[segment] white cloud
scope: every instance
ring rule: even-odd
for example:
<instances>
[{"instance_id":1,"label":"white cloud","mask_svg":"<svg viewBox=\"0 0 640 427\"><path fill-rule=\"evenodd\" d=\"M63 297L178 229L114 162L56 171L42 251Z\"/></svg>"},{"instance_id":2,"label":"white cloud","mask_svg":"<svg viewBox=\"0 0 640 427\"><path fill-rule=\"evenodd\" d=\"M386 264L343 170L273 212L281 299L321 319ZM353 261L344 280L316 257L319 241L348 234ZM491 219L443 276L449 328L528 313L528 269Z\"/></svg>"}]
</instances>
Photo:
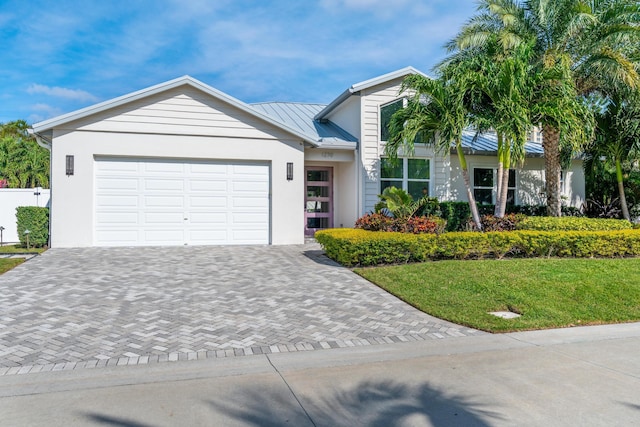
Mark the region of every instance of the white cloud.
<instances>
[{"instance_id":1,"label":"white cloud","mask_svg":"<svg viewBox=\"0 0 640 427\"><path fill-rule=\"evenodd\" d=\"M53 87L37 84L32 84L27 88L27 92L31 94L43 94L56 97L72 100L86 102L84 101L94 102L98 100L97 97L84 90L64 88L55 86Z\"/></svg>"},{"instance_id":2,"label":"white cloud","mask_svg":"<svg viewBox=\"0 0 640 427\"><path fill-rule=\"evenodd\" d=\"M62 114L64 112L58 107L57 107L42 103L38 103L28 107L34 112L28 116L28 120L30 123L34 123L48 119Z\"/></svg>"}]
</instances>

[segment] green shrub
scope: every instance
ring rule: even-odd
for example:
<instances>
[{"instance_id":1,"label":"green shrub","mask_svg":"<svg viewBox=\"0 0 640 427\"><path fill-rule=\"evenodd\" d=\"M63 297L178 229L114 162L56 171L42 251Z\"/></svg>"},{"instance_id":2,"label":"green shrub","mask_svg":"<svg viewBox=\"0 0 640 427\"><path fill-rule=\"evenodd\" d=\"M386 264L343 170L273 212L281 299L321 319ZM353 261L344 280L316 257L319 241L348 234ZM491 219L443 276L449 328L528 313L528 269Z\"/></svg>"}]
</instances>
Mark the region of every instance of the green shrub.
<instances>
[{"instance_id":1,"label":"green shrub","mask_svg":"<svg viewBox=\"0 0 640 427\"><path fill-rule=\"evenodd\" d=\"M509 255L529 257L616 257L640 255L640 230L588 231L538 231L488 232L484 233L462 232L445 233L440 235L432 234L415 234L380 232L350 229L330 229L317 232L316 239L323 247L328 256L346 266L408 263L439 259L455 259L500 258Z\"/></svg>"},{"instance_id":2,"label":"green shrub","mask_svg":"<svg viewBox=\"0 0 640 427\"><path fill-rule=\"evenodd\" d=\"M376 231L369 231L358 229L331 229L318 231L315 235L316 240L321 244L329 257L347 266L359 265L364 266L382 264L389 264L413 262L428 259L428 245L418 243L420 236L413 234ZM419 257L415 255L419 253L423 254Z\"/></svg>"},{"instance_id":3,"label":"green shrub","mask_svg":"<svg viewBox=\"0 0 640 427\"><path fill-rule=\"evenodd\" d=\"M441 202L440 205L441 217L447 221L446 230L450 232L453 231L462 231L466 229L468 221L471 219L471 211L468 203L464 202Z\"/></svg>"},{"instance_id":4,"label":"green shrub","mask_svg":"<svg viewBox=\"0 0 640 427\"><path fill-rule=\"evenodd\" d=\"M552 231L606 231L632 229L632 224L628 221L624 220L591 218L581 217L528 217L517 223L516 229L521 230Z\"/></svg>"},{"instance_id":5,"label":"green shrub","mask_svg":"<svg viewBox=\"0 0 640 427\"><path fill-rule=\"evenodd\" d=\"M484 258L489 252L489 243L484 234L475 232L453 232L443 234L437 241L438 247L437 258L456 259Z\"/></svg>"},{"instance_id":6,"label":"green shrub","mask_svg":"<svg viewBox=\"0 0 640 427\"><path fill-rule=\"evenodd\" d=\"M42 247L48 245L49 233L49 209L45 207L40 207L29 206L25 207L16 207L17 230L21 245L27 247L27 239L25 234L25 230L29 230L29 245L32 247Z\"/></svg>"}]
</instances>

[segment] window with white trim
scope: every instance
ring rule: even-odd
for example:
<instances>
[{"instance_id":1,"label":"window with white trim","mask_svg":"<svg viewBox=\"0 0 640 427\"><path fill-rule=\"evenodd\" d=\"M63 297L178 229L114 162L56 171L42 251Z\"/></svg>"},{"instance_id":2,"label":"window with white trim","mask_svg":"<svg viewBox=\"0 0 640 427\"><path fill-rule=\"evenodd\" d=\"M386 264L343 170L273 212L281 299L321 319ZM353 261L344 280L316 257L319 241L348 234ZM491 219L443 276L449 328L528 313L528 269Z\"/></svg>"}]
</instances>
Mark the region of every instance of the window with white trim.
<instances>
[{"instance_id":1,"label":"window with white trim","mask_svg":"<svg viewBox=\"0 0 640 427\"><path fill-rule=\"evenodd\" d=\"M497 170L492 168L473 168L473 185L474 197L477 203L482 204L495 204L497 189ZM509 173L507 199L507 204L515 204L516 184L516 171L510 168Z\"/></svg>"},{"instance_id":2,"label":"window with white trim","mask_svg":"<svg viewBox=\"0 0 640 427\"><path fill-rule=\"evenodd\" d=\"M404 104L404 99L399 99L388 104L384 105L380 107L380 141L387 141L389 137L389 131L388 127L392 117L394 113L403 108Z\"/></svg>"},{"instance_id":3,"label":"window with white trim","mask_svg":"<svg viewBox=\"0 0 640 427\"><path fill-rule=\"evenodd\" d=\"M380 181L381 184L380 191L381 194L385 188L393 186L400 188L406 191L416 200L426 195L429 195L430 183L430 159L424 158L399 158L395 161L385 158L381 158Z\"/></svg>"}]
</instances>

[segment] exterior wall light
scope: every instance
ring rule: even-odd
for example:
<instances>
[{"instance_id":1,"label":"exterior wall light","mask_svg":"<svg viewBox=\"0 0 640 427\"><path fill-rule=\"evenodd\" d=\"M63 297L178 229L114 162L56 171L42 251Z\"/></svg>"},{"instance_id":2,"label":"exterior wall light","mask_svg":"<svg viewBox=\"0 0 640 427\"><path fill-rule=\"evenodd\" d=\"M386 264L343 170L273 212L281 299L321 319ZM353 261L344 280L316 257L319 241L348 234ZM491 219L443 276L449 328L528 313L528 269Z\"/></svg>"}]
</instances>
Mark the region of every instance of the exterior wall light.
<instances>
[{"instance_id":1,"label":"exterior wall light","mask_svg":"<svg viewBox=\"0 0 640 427\"><path fill-rule=\"evenodd\" d=\"M293 164L292 162L288 162L287 165L287 180L289 181L293 180Z\"/></svg>"},{"instance_id":2,"label":"exterior wall light","mask_svg":"<svg viewBox=\"0 0 640 427\"><path fill-rule=\"evenodd\" d=\"M72 155L66 155L66 175L69 176L74 175L74 156Z\"/></svg>"}]
</instances>

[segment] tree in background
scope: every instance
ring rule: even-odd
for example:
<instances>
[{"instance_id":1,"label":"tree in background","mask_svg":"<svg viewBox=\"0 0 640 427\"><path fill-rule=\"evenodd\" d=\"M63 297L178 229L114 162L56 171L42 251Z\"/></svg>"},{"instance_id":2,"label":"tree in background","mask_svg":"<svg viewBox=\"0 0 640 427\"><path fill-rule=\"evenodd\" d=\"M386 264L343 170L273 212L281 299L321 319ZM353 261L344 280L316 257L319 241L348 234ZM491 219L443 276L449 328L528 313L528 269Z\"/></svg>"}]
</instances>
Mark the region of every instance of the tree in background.
<instances>
[{"instance_id":1,"label":"tree in background","mask_svg":"<svg viewBox=\"0 0 640 427\"><path fill-rule=\"evenodd\" d=\"M27 133L28 125L23 119L0 124L0 180L5 180L8 187L17 188L49 187L49 163L50 159L48 150L38 145L34 138Z\"/></svg>"},{"instance_id":2,"label":"tree in background","mask_svg":"<svg viewBox=\"0 0 640 427\"><path fill-rule=\"evenodd\" d=\"M588 152L585 167L586 173L592 177L597 171L598 162L604 161L604 165L611 167L615 170L616 183L620 205L623 217L627 220L631 220L625 189L625 183L623 169L623 164L632 165L640 156L640 93L636 91L612 95L605 103L596 116L597 120L596 139L594 144Z\"/></svg>"}]
</instances>

